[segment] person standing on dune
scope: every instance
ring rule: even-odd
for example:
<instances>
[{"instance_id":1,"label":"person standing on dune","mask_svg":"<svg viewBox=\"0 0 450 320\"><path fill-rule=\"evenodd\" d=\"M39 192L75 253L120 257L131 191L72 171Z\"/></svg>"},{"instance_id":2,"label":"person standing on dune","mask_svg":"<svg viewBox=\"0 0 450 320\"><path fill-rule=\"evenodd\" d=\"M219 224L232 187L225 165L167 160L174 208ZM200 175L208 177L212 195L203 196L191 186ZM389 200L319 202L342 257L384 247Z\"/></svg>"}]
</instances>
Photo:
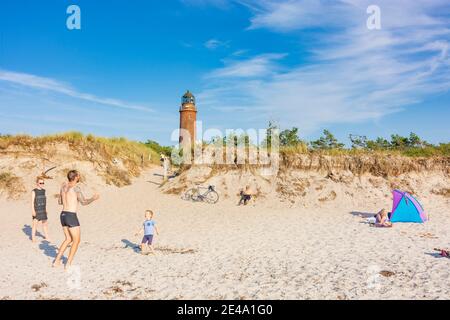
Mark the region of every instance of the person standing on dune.
<instances>
[{"instance_id":1,"label":"person standing on dune","mask_svg":"<svg viewBox=\"0 0 450 320\"><path fill-rule=\"evenodd\" d=\"M64 183L61 188L59 203L64 206L60 216L61 223L65 237L64 241L59 248L57 256L53 264L54 267L59 266L63 255L69 244L71 244L71 247L66 265L66 269L71 266L74 256L77 251L80 241L80 224L77 217L78 202L86 206L99 199L99 195L95 194L92 198L86 199L85 198L78 184L80 180L80 175L76 170L72 170L67 174L68 182Z\"/></svg>"},{"instance_id":2,"label":"person standing on dune","mask_svg":"<svg viewBox=\"0 0 450 320\"><path fill-rule=\"evenodd\" d=\"M163 182L166 182L168 179L168 177L170 169L170 161L168 157L163 154L161 154L161 159L160 157L161 164L163 168Z\"/></svg>"}]
</instances>

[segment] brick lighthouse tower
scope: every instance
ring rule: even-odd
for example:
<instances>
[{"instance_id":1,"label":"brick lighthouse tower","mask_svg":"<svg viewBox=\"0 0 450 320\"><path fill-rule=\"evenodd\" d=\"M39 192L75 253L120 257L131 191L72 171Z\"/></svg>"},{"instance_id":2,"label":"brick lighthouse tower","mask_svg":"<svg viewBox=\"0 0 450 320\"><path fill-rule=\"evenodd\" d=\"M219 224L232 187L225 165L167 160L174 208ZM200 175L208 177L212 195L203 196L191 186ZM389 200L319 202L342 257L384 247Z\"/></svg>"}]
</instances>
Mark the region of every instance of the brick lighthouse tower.
<instances>
[{"instance_id":1,"label":"brick lighthouse tower","mask_svg":"<svg viewBox=\"0 0 450 320\"><path fill-rule=\"evenodd\" d=\"M179 142L180 146L183 150L189 149L194 145L196 138L196 118L197 112L194 95L188 90L182 97L182 100L180 110L180 129Z\"/></svg>"}]
</instances>

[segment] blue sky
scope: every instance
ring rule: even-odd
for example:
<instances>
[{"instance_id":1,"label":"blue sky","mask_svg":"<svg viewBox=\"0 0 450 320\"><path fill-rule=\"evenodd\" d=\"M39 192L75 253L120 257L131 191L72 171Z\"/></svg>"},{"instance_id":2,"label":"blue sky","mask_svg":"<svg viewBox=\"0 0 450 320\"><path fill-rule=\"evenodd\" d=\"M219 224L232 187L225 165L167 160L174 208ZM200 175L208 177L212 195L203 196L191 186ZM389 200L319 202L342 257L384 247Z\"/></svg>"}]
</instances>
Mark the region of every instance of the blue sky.
<instances>
[{"instance_id":1,"label":"blue sky","mask_svg":"<svg viewBox=\"0 0 450 320\"><path fill-rule=\"evenodd\" d=\"M178 125L180 97L188 88L196 95L199 113L204 128L233 129L265 128L269 120L274 120L284 128L297 126L303 139L316 139L326 127L346 142L348 133L388 137L392 132L407 135L413 131L432 143L449 142L450 96L450 3L446 0L336 0L209 0L125 1L52 0L46 1L16 0L0 2L0 133L18 133L41 134L73 130L107 136L123 136L138 140L154 139L164 144L174 144L170 135ZM66 25L66 9L73 3L81 8L81 30L67 30ZM377 4L381 10L381 30L369 30L366 25L367 6Z\"/></svg>"}]
</instances>

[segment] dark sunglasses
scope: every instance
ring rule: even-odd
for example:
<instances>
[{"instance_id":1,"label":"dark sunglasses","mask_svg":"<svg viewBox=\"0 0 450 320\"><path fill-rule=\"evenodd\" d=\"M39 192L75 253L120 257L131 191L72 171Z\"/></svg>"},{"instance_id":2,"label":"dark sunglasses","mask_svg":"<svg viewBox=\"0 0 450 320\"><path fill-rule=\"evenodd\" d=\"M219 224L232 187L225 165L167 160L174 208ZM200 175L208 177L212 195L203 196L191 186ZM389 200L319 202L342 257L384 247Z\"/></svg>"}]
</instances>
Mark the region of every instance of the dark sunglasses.
<instances>
[{"instance_id":1,"label":"dark sunglasses","mask_svg":"<svg viewBox=\"0 0 450 320\"><path fill-rule=\"evenodd\" d=\"M39 185L45 185L45 183L43 182L39 182Z\"/></svg>"}]
</instances>

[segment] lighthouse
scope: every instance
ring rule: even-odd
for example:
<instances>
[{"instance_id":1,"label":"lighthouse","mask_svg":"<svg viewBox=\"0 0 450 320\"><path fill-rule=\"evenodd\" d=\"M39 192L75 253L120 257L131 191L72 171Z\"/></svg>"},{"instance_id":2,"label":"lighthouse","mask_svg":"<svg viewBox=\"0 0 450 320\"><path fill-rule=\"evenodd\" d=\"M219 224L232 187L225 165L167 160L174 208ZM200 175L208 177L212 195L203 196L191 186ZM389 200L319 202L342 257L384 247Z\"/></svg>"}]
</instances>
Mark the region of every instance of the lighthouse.
<instances>
[{"instance_id":1,"label":"lighthouse","mask_svg":"<svg viewBox=\"0 0 450 320\"><path fill-rule=\"evenodd\" d=\"M180 114L180 126L179 141L180 147L184 150L191 149L189 148L193 147L196 140L196 120L197 112L195 98L193 94L188 90L182 97L181 101Z\"/></svg>"}]
</instances>

